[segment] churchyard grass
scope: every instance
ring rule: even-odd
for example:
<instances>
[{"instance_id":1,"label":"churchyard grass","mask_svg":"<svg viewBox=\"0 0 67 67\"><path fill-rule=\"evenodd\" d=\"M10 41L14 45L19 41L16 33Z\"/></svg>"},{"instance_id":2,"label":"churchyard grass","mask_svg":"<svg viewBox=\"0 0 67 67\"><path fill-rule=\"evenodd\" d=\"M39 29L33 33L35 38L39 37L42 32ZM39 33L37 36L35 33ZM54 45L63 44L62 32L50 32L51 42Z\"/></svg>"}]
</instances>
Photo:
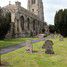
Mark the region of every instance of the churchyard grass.
<instances>
[{"instance_id":1,"label":"churchyard grass","mask_svg":"<svg viewBox=\"0 0 67 67\"><path fill-rule=\"evenodd\" d=\"M9 46L14 46L23 42L25 42L30 38L18 38L14 39L8 39L0 40L0 48L11 47ZM33 38L33 40L39 39L37 38Z\"/></svg>"},{"instance_id":2,"label":"churchyard grass","mask_svg":"<svg viewBox=\"0 0 67 67\"><path fill-rule=\"evenodd\" d=\"M32 53L27 53L25 49L27 48L25 47L23 47L19 49L9 53L5 54L4 53L1 57L2 59L2 63L6 62L8 65L8 67L67 67L67 38L64 38L64 41L59 41L59 38L54 38L56 39L51 39L54 43L53 47L55 54L51 55L47 54L45 54L45 50L41 48L44 42L45 41L43 41L36 43L33 44L33 48L35 52L31 54Z\"/></svg>"}]
</instances>

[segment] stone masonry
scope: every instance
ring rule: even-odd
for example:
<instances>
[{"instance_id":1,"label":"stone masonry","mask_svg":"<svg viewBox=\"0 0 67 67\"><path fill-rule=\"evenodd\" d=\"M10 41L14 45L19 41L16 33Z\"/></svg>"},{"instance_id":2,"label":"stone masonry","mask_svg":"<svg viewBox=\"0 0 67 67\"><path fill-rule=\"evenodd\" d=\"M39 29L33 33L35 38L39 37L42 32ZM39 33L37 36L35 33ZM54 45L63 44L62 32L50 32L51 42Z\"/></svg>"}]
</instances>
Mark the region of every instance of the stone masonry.
<instances>
[{"instance_id":1,"label":"stone masonry","mask_svg":"<svg viewBox=\"0 0 67 67\"><path fill-rule=\"evenodd\" d=\"M6 6L2 8L5 14L5 12L10 12L11 14L11 28L9 32L12 38L13 37L21 37L30 36L31 31L33 34L38 34L42 32L42 28L43 30L44 26L48 25L44 22L43 10L43 8L42 0L37 0L33 1L34 3L32 4L36 4L34 5L29 4L33 2L30 2L33 0L28 0L28 10L26 9L21 6L21 2L17 1L17 2L14 3L16 4L10 4L10 3ZM39 9L38 10L38 11L35 10ZM41 6L42 8L40 8ZM31 10L32 8L32 12ZM35 2L36 1L38 2Z\"/></svg>"}]
</instances>

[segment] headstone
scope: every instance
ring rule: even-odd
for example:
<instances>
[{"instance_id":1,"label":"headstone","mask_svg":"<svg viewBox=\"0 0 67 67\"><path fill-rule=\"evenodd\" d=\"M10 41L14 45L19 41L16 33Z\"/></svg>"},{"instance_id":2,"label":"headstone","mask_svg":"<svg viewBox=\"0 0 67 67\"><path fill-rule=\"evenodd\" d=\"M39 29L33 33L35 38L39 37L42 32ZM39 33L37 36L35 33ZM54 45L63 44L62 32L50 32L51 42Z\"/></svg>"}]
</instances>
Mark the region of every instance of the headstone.
<instances>
[{"instance_id":1,"label":"headstone","mask_svg":"<svg viewBox=\"0 0 67 67\"><path fill-rule=\"evenodd\" d=\"M54 37L57 38L57 34L55 30L54 35Z\"/></svg>"},{"instance_id":2,"label":"headstone","mask_svg":"<svg viewBox=\"0 0 67 67\"><path fill-rule=\"evenodd\" d=\"M44 50L45 48L45 53L50 54L54 54L53 48L52 45L53 47L53 42L50 40L46 40L42 47Z\"/></svg>"},{"instance_id":3,"label":"headstone","mask_svg":"<svg viewBox=\"0 0 67 67\"><path fill-rule=\"evenodd\" d=\"M44 38L44 35L46 34L38 34L38 38L40 39Z\"/></svg>"},{"instance_id":4,"label":"headstone","mask_svg":"<svg viewBox=\"0 0 67 67\"><path fill-rule=\"evenodd\" d=\"M33 51L33 48L32 41L27 41L26 44L26 51L30 53L34 52Z\"/></svg>"},{"instance_id":5,"label":"headstone","mask_svg":"<svg viewBox=\"0 0 67 67\"><path fill-rule=\"evenodd\" d=\"M53 33L52 35L51 33L51 38L55 38Z\"/></svg>"},{"instance_id":6,"label":"headstone","mask_svg":"<svg viewBox=\"0 0 67 67\"><path fill-rule=\"evenodd\" d=\"M63 36L61 35L59 35L59 40L62 41L63 41Z\"/></svg>"}]
</instances>

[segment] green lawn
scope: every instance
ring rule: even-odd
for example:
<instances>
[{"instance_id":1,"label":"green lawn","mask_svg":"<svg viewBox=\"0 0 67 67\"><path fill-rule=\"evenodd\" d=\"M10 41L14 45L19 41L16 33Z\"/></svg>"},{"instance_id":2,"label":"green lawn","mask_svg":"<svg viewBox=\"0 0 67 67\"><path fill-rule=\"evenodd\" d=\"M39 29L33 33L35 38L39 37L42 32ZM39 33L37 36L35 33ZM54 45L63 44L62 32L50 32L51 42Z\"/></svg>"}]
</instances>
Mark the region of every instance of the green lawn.
<instances>
[{"instance_id":1,"label":"green lawn","mask_svg":"<svg viewBox=\"0 0 67 67\"><path fill-rule=\"evenodd\" d=\"M3 48L16 45L26 41L30 38L17 38L15 39L10 39L0 40L0 48ZM37 38L33 38L33 40L35 39L39 39Z\"/></svg>"},{"instance_id":2,"label":"green lawn","mask_svg":"<svg viewBox=\"0 0 67 67\"><path fill-rule=\"evenodd\" d=\"M16 39L10 39L0 40L0 47L2 48L11 46L16 45L27 40L27 38L18 38Z\"/></svg>"},{"instance_id":3,"label":"green lawn","mask_svg":"<svg viewBox=\"0 0 67 67\"><path fill-rule=\"evenodd\" d=\"M44 42L43 41L36 43L33 44L34 50L36 51L38 51L32 54L28 53L25 51L26 47L21 48L12 52L5 54L1 56L2 60L2 62L6 62L9 66L6 67L67 67L67 38L64 38L64 41L59 41L58 37L57 39L52 39L54 43L54 47L53 45L55 53L56 54L52 55L45 54L45 50L40 48L42 47L42 46Z\"/></svg>"}]
</instances>

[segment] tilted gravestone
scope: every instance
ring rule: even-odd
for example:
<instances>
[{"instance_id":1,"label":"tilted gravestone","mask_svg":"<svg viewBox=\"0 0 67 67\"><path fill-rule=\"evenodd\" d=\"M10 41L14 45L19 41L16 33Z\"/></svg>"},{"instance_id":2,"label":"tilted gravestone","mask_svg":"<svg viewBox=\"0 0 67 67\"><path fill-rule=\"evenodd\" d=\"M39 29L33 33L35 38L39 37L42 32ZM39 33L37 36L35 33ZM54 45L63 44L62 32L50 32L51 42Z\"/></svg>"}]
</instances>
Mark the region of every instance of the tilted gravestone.
<instances>
[{"instance_id":1,"label":"tilted gravestone","mask_svg":"<svg viewBox=\"0 0 67 67\"><path fill-rule=\"evenodd\" d=\"M34 52L33 51L33 46L31 41L27 41L26 44L26 51L30 53Z\"/></svg>"},{"instance_id":2,"label":"tilted gravestone","mask_svg":"<svg viewBox=\"0 0 67 67\"><path fill-rule=\"evenodd\" d=\"M53 47L53 42L50 40L46 40L42 47L44 50L45 48L45 53L50 54L54 54Z\"/></svg>"}]
</instances>

